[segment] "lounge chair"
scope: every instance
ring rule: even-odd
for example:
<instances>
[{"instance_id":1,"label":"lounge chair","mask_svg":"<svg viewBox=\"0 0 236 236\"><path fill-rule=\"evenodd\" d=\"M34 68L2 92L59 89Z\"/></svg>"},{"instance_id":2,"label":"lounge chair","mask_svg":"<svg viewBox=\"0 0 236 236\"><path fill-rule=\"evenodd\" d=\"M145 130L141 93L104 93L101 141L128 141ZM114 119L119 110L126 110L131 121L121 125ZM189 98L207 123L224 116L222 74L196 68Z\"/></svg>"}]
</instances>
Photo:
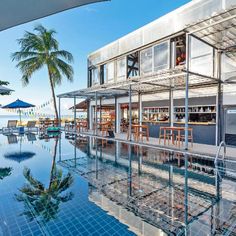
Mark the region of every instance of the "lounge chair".
<instances>
[{"instance_id":1,"label":"lounge chair","mask_svg":"<svg viewBox=\"0 0 236 236\"><path fill-rule=\"evenodd\" d=\"M17 131L16 127L17 129L17 120L8 120L8 122L7 127L3 127L2 129L3 133L14 133L12 132Z\"/></svg>"},{"instance_id":2,"label":"lounge chair","mask_svg":"<svg viewBox=\"0 0 236 236\"><path fill-rule=\"evenodd\" d=\"M26 127L26 132L28 133L33 132L35 132L33 131L38 132L38 127L36 127L36 121L28 121Z\"/></svg>"},{"instance_id":3,"label":"lounge chair","mask_svg":"<svg viewBox=\"0 0 236 236\"><path fill-rule=\"evenodd\" d=\"M18 143L17 136L18 135L13 134L9 134L11 135L6 135L8 140L8 144L14 144Z\"/></svg>"}]
</instances>

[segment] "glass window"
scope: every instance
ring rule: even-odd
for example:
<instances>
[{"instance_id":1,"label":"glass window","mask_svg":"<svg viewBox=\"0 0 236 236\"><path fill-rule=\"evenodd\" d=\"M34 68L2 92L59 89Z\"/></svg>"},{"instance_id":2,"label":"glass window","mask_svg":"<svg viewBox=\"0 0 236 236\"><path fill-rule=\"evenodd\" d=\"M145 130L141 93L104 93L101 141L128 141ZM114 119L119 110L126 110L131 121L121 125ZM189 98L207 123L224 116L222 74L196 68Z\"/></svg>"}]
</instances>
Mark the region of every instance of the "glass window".
<instances>
[{"instance_id":1,"label":"glass window","mask_svg":"<svg viewBox=\"0 0 236 236\"><path fill-rule=\"evenodd\" d=\"M165 69L169 68L169 46L168 42L164 42L154 47L154 71L162 70Z\"/></svg>"},{"instance_id":2,"label":"glass window","mask_svg":"<svg viewBox=\"0 0 236 236\"><path fill-rule=\"evenodd\" d=\"M126 78L126 58L122 58L122 59L117 60L117 78L118 82L120 80L125 80Z\"/></svg>"},{"instance_id":3,"label":"glass window","mask_svg":"<svg viewBox=\"0 0 236 236\"><path fill-rule=\"evenodd\" d=\"M100 83L101 85L107 82L107 65L105 64L103 65L101 65L100 70Z\"/></svg>"},{"instance_id":4,"label":"glass window","mask_svg":"<svg viewBox=\"0 0 236 236\"><path fill-rule=\"evenodd\" d=\"M93 70L92 68L92 84L94 85L98 85L99 83L99 77L98 68L94 68Z\"/></svg>"},{"instance_id":5,"label":"glass window","mask_svg":"<svg viewBox=\"0 0 236 236\"><path fill-rule=\"evenodd\" d=\"M191 56L190 63L190 71L191 71L205 75L212 76L213 76L213 48L199 40L195 38L191 37L191 53L190 58Z\"/></svg>"},{"instance_id":6,"label":"glass window","mask_svg":"<svg viewBox=\"0 0 236 236\"><path fill-rule=\"evenodd\" d=\"M137 52L130 54L127 56L127 78L139 76L139 53Z\"/></svg>"},{"instance_id":7,"label":"glass window","mask_svg":"<svg viewBox=\"0 0 236 236\"><path fill-rule=\"evenodd\" d=\"M141 51L140 55L140 59L141 73L143 74L147 74L152 72L153 68L153 49L151 48L147 48L149 49L146 49L142 51Z\"/></svg>"},{"instance_id":8,"label":"glass window","mask_svg":"<svg viewBox=\"0 0 236 236\"><path fill-rule=\"evenodd\" d=\"M107 82L109 83L114 82L114 62L111 62L107 64Z\"/></svg>"}]
</instances>

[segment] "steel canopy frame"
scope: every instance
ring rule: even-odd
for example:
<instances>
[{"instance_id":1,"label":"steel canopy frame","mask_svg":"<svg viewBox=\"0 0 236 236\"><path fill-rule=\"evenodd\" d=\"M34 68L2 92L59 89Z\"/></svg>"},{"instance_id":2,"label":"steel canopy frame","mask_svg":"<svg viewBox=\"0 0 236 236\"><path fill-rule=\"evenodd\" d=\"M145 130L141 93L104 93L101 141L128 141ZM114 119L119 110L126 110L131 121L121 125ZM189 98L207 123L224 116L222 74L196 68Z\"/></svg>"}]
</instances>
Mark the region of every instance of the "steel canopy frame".
<instances>
[{"instance_id":1,"label":"steel canopy frame","mask_svg":"<svg viewBox=\"0 0 236 236\"><path fill-rule=\"evenodd\" d=\"M212 77L194 72L190 70L190 54L191 56L190 37L192 36L207 44L216 50L220 56L223 53L230 53L234 52L236 45L236 25L236 7L235 7L228 10L226 10L199 22L186 26L185 30L186 34L187 43L186 47L187 51L186 60L186 66L166 70L146 76L140 76L129 78L125 81L115 83L111 83L69 93L58 95L58 97L63 98L76 96L81 97L85 97L89 99L94 99L96 93L98 97L102 97L107 98L116 97L116 98L133 94L146 94L161 93L173 90L185 90L185 109L186 113L185 132L185 149L188 149L188 97L189 89L204 87L218 87L218 95L222 94L220 90L222 82L221 79L221 62L219 59L217 75ZM219 116L218 123L220 118Z\"/></svg>"}]
</instances>

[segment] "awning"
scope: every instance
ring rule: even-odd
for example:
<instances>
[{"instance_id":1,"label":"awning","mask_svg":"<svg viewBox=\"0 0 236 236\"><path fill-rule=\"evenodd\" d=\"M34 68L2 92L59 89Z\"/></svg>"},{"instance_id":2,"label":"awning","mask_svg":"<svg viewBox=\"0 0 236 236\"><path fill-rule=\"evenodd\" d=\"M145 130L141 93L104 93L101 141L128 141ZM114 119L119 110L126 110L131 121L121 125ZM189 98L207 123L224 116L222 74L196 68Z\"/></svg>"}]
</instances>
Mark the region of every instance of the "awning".
<instances>
[{"instance_id":1,"label":"awning","mask_svg":"<svg viewBox=\"0 0 236 236\"><path fill-rule=\"evenodd\" d=\"M75 108L76 106L76 110L86 110L87 108L87 104L88 106L87 101L88 100L85 100L81 102L77 104L76 104ZM70 110L74 110L74 106L73 106L68 109Z\"/></svg>"},{"instance_id":2,"label":"awning","mask_svg":"<svg viewBox=\"0 0 236 236\"><path fill-rule=\"evenodd\" d=\"M25 23L63 11L73 8L92 3L100 2L105 1L110 1L108 0L22 0L18 1L14 0L0 0L0 31L19 25Z\"/></svg>"}]
</instances>

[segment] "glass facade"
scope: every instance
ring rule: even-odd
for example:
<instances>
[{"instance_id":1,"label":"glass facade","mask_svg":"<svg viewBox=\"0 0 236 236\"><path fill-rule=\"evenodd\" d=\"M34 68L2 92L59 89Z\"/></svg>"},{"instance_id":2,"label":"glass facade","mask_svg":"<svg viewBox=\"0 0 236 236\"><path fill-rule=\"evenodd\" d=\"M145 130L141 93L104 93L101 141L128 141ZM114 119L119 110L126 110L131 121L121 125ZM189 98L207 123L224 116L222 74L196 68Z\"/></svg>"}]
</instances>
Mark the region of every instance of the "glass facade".
<instances>
[{"instance_id":1,"label":"glass facade","mask_svg":"<svg viewBox=\"0 0 236 236\"><path fill-rule=\"evenodd\" d=\"M140 60L141 74L143 75L151 73L153 70L153 48L151 47L146 49L145 49L141 51L140 56Z\"/></svg>"},{"instance_id":2,"label":"glass facade","mask_svg":"<svg viewBox=\"0 0 236 236\"><path fill-rule=\"evenodd\" d=\"M126 59L124 56L124 58L117 60L117 81L121 81L126 79Z\"/></svg>"},{"instance_id":3,"label":"glass facade","mask_svg":"<svg viewBox=\"0 0 236 236\"><path fill-rule=\"evenodd\" d=\"M191 41L190 46L191 44L190 63L190 71L197 73L198 73L209 76L213 76L213 48L199 40L195 38L191 37Z\"/></svg>"},{"instance_id":4,"label":"glass facade","mask_svg":"<svg viewBox=\"0 0 236 236\"><path fill-rule=\"evenodd\" d=\"M114 62L111 62L107 64L107 82L110 83L114 82Z\"/></svg>"},{"instance_id":5,"label":"glass facade","mask_svg":"<svg viewBox=\"0 0 236 236\"><path fill-rule=\"evenodd\" d=\"M171 39L164 42L160 43L139 51L134 52L123 57L102 65L98 68L94 68L89 72L92 77L92 85L111 83L123 81L131 77L150 75L159 71L169 69L170 67L174 68L177 66L184 66L186 58L186 42L185 35L181 35ZM191 37L190 44L190 71L204 75L210 76L214 77L214 49L207 44L195 38ZM173 63L170 66L170 61Z\"/></svg>"},{"instance_id":6,"label":"glass facade","mask_svg":"<svg viewBox=\"0 0 236 236\"><path fill-rule=\"evenodd\" d=\"M98 85L99 83L99 73L98 68L94 68L93 70L92 68L92 85Z\"/></svg>"},{"instance_id":7,"label":"glass facade","mask_svg":"<svg viewBox=\"0 0 236 236\"><path fill-rule=\"evenodd\" d=\"M169 48L169 44L168 42L164 42L164 43L159 44L155 46L154 47L154 71L156 72L160 70L167 69L169 68L169 53L170 55Z\"/></svg>"}]
</instances>

